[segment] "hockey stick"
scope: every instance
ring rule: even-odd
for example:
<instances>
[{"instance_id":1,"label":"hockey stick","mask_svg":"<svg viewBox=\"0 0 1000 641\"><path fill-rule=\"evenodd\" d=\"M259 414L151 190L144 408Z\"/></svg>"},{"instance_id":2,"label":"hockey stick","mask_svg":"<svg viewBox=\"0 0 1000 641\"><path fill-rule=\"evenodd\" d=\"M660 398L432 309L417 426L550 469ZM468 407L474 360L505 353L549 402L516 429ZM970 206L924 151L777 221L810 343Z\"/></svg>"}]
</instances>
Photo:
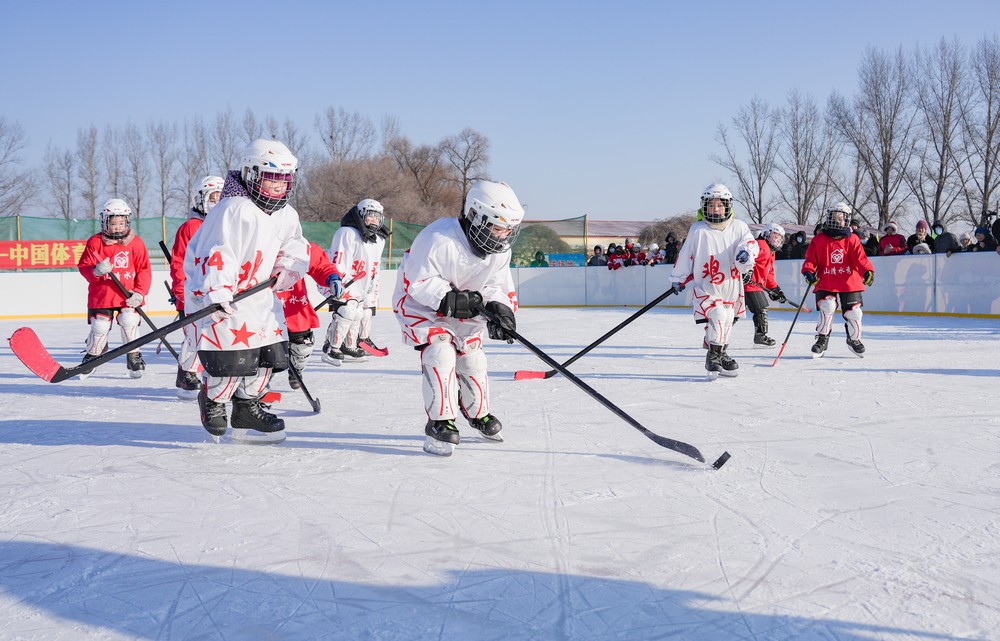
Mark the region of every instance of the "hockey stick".
<instances>
[{"instance_id":1,"label":"hockey stick","mask_svg":"<svg viewBox=\"0 0 1000 641\"><path fill-rule=\"evenodd\" d=\"M305 384L301 374L289 359L288 370L291 376L297 381L300 388L310 404L315 414L316 413L320 413L321 409L320 401L312 396L308 390Z\"/></svg>"},{"instance_id":2,"label":"hockey stick","mask_svg":"<svg viewBox=\"0 0 1000 641\"><path fill-rule=\"evenodd\" d=\"M331 294L324 299L324 300L314 307L314 311L317 311L325 305L340 300ZM367 271L363 271L342 285L345 292L357 279L366 277Z\"/></svg>"},{"instance_id":3,"label":"hockey stick","mask_svg":"<svg viewBox=\"0 0 1000 641\"><path fill-rule=\"evenodd\" d=\"M776 365L782 354L787 344L798 317L803 308L804 303L806 299L813 287L808 285L800 303L789 329L778 353L772 364L772 368Z\"/></svg>"},{"instance_id":4,"label":"hockey stick","mask_svg":"<svg viewBox=\"0 0 1000 641\"><path fill-rule=\"evenodd\" d=\"M108 272L109 277L126 299L130 297L131 293L126 289L121 281L113 272ZM151 321L146 313L142 310L141 306L133 308L153 331L157 330L156 325ZM165 337L161 337L160 341L174 357L179 362L180 358L178 354Z\"/></svg>"},{"instance_id":5,"label":"hockey stick","mask_svg":"<svg viewBox=\"0 0 1000 641\"><path fill-rule=\"evenodd\" d=\"M567 367L599 345L643 314L677 291L673 286L671 288L646 305L598 339L561 364L562 369ZM548 379L560 372L557 368L545 372L539 371L519 370L514 373L514 380Z\"/></svg>"},{"instance_id":6,"label":"hockey stick","mask_svg":"<svg viewBox=\"0 0 1000 641\"><path fill-rule=\"evenodd\" d=\"M769 295L775 290L767 288L766 286L751 279L747 284L751 284L756 286L768 293ZM811 313L813 310L807 307L801 306L798 309L807 313ZM787 299L781 300L775 302L788 303Z\"/></svg>"},{"instance_id":7,"label":"hockey stick","mask_svg":"<svg viewBox=\"0 0 1000 641\"><path fill-rule=\"evenodd\" d=\"M167 247L164 241L161 239L158 243L166 259L168 267L172 261L172 253Z\"/></svg>"},{"instance_id":8,"label":"hockey stick","mask_svg":"<svg viewBox=\"0 0 1000 641\"><path fill-rule=\"evenodd\" d=\"M638 430L649 439L661 446L692 458L704 464L705 459L697 448L687 443L661 436L649 430L625 412L553 359L514 330L501 323L495 315L480 305L476 309L489 321L503 327L507 334L514 338L541 359L613 413ZM729 452L725 452L711 465L716 469L721 468L730 457Z\"/></svg>"},{"instance_id":9,"label":"hockey stick","mask_svg":"<svg viewBox=\"0 0 1000 641\"><path fill-rule=\"evenodd\" d=\"M69 368L63 367L54 359L31 328L23 327L16 330L8 340L12 351L27 368L44 380L54 383L60 382L108 362L139 347L210 315L222 307L216 302L196 312L127 343L96 358ZM276 276L233 296L232 304L273 286L277 280Z\"/></svg>"}]
</instances>

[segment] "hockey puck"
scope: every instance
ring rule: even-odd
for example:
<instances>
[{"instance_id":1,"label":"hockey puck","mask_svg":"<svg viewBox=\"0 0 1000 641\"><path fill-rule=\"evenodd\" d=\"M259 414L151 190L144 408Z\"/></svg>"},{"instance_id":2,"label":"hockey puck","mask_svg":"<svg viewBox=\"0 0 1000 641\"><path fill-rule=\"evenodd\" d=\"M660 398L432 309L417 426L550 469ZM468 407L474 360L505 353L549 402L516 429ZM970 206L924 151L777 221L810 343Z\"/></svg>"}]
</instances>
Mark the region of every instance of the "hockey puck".
<instances>
[{"instance_id":1,"label":"hockey puck","mask_svg":"<svg viewBox=\"0 0 1000 641\"><path fill-rule=\"evenodd\" d=\"M726 450L712 465L713 468L717 470L721 468L732 456Z\"/></svg>"}]
</instances>

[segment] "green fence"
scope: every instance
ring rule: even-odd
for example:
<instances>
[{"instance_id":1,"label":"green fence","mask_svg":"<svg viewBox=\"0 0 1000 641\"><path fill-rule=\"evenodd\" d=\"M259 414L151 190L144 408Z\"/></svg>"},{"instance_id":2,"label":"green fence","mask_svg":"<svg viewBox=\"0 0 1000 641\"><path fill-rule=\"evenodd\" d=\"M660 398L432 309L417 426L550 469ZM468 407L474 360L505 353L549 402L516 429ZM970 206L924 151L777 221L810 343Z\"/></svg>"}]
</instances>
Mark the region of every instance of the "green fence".
<instances>
[{"instance_id":1,"label":"green fence","mask_svg":"<svg viewBox=\"0 0 1000 641\"><path fill-rule=\"evenodd\" d=\"M537 251L547 254L586 253L587 241L587 217L583 216L559 221L526 221L514 248L513 263L518 266L528 266ZM99 220L71 220L51 218L15 216L0 219L0 240L19 241L42 240L85 240L101 230ZM165 217L161 218L140 218L132 221L138 237L142 238L155 265L162 254L158 244L161 239L171 248L177 230L186 218ZM389 219L388 223L392 233L386 244L382 259L386 270L398 267L403 254L411 245L415 237L424 226ZM328 248L333 235L340 226L339 222L303 221L301 225L306 238L324 248Z\"/></svg>"}]
</instances>

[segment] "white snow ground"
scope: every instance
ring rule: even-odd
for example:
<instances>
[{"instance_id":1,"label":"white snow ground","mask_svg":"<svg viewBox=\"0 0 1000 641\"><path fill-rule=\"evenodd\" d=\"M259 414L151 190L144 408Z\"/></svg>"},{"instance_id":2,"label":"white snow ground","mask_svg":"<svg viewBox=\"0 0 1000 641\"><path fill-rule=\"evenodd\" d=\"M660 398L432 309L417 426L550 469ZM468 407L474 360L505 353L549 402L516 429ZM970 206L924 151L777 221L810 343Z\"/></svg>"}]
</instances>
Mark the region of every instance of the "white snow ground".
<instances>
[{"instance_id":1,"label":"white snow ground","mask_svg":"<svg viewBox=\"0 0 1000 641\"><path fill-rule=\"evenodd\" d=\"M838 324L826 358L808 358L815 314L802 316L777 367L769 367L777 350L751 349L749 322L738 323L732 353L741 365L739 378L705 382L700 334L686 309L653 310L571 369L651 430L698 446L710 462L727 449L734 457L718 472L658 446L562 378L514 382L515 369L548 369L521 345L489 344L494 410L505 421L505 444L486 442L463 425L463 443L449 460L421 452L423 417L417 354L401 345L391 313L376 316L376 342L390 346L391 356L337 369L313 357L305 379L324 407L319 416L279 377L289 437L281 446L214 445L200 426L195 403L176 400L172 357L146 347L147 376L131 381L121 360L102 367L89 380L49 384L31 375L3 344L0 368L0 640L486 639L698 639L811 640L1000 639L1000 421L996 409L1000 324L997 320L867 315L865 360L850 355ZM524 336L563 361L635 309L523 309L518 324ZM2 322L3 338L22 325L32 326L61 364L77 364L85 329L82 319ZM793 315L774 312L771 332L781 343Z\"/></svg>"}]
</instances>

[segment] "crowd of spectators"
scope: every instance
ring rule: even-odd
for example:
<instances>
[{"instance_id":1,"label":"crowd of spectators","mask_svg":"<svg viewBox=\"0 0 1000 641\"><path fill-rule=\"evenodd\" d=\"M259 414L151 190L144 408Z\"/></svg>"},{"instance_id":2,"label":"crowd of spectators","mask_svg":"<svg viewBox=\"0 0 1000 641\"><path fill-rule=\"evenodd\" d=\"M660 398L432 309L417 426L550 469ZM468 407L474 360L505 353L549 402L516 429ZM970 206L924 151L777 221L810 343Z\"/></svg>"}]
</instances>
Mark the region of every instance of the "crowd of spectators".
<instances>
[{"instance_id":1,"label":"crowd of spectators","mask_svg":"<svg viewBox=\"0 0 1000 641\"><path fill-rule=\"evenodd\" d=\"M662 264L673 265L682 242L673 233L669 233L665 239L662 246L655 242L646 246L627 238L622 244L609 243L606 251L601 245L596 245L591 256L587 262L587 266L602 266L612 270L633 266L653 266Z\"/></svg>"}]
</instances>

